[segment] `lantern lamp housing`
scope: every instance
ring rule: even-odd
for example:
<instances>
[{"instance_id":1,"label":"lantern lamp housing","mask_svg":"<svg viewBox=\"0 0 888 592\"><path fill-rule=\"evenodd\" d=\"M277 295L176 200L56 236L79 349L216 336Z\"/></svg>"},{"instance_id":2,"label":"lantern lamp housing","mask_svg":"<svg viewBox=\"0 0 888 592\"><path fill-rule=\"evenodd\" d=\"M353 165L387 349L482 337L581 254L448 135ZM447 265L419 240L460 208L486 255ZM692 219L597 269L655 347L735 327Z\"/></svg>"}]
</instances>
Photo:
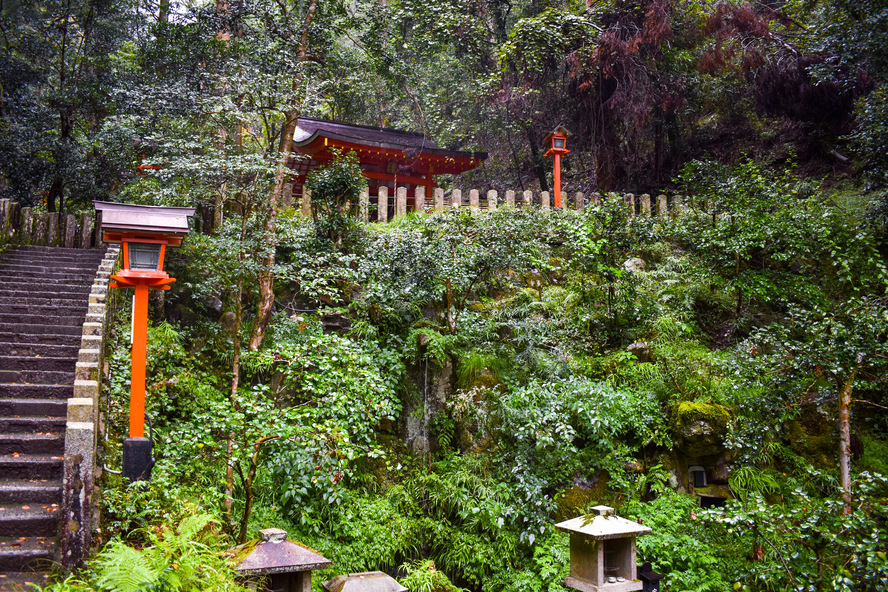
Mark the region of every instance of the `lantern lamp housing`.
<instances>
[{"instance_id":1,"label":"lantern lamp housing","mask_svg":"<svg viewBox=\"0 0 888 592\"><path fill-rule=\"evenodd\" d=\"M566 147L566 141L571 135L569 131L561 125L545 137L544 142L548 145L548 149L544 156L564 156L570 152Z\"/></svg>"},{"instance_id":2,"label":"lantern lamp housing","mask_svg":"<svg viewBox=\"0 0 888 592\"><path fill-rule=\"evenodd\" d=\"M142 271L162 271L161 262L161 255L164 245L159 243L148 243L132 241L126 241L128 249L128 269Z\"/></svg>"}]
</instances>

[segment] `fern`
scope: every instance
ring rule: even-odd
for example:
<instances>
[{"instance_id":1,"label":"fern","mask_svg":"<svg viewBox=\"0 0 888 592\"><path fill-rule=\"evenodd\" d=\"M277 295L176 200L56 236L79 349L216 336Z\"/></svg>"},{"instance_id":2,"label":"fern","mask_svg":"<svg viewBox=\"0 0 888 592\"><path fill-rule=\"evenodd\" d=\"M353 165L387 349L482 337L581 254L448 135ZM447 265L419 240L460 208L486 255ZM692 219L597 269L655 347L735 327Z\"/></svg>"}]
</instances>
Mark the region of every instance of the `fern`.
<instances>
[{"instance_id":1,"label":"fern","mask_svg":"<svg viewBox=\"0 0 888 592\"><path fill-rule=\"evenodd\" d=\"M97 572L96 583L101 589L113 592L140 592L160 577L162 570L153 565L148 556L140 551L121 543L112 543L102 552L97 561Z\"/></svg>"},{"instance_id":2,"label":"fern","mask_svg":"<svg viewBox=\"0 0 888 592\"><path fill-rule=\"evenodd\" d=\"M775 478L766 472L751 466L747 465L741 467L732 473L729 479L729 486L737 497L744 500L754 493L763 494L771 494L776 493L779 489L779 484Z\"/></svg>"}]
</instances>

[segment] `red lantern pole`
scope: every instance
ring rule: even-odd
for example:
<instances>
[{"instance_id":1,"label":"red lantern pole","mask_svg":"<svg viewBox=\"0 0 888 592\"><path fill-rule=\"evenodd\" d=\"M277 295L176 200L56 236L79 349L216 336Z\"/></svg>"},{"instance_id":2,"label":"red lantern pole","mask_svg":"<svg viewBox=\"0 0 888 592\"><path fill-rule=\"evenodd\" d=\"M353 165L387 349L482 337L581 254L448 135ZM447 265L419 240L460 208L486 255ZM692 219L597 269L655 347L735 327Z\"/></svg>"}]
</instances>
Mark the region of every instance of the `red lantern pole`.
<instances>
[{"instance_id":1,"label":"red lantern pole","mask_svg":"<svg viewBox=\"0 0 888 592\"><path fill-rule=\"evenodd\" d=\"M561 207L561 188L560 153L554 153L554 189L555 193L554 200L554 207L559 208Z\"/></svg>"},{"instance_id":2,"label":"red lantern pole","mask_svg":"<svg viewBox=\"0 0 888 592\"><path fill-rule=\"evenodd\" d=\"M144 438L147 349L147 338L149 287L144 284L136 284L134 289L132 349L129 436L133 438Z\"/></svg>"}]
</instances>

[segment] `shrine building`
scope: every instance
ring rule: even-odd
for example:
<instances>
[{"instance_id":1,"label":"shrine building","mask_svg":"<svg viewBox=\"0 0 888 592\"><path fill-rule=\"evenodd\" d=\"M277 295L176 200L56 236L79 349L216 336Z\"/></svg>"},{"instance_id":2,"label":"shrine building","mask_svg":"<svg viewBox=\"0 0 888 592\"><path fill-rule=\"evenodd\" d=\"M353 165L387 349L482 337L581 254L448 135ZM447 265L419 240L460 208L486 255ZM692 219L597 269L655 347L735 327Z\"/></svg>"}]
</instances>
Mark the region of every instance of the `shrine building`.
<instances>
[{"instance_id":1,"label":"shrine building","mask_svg":"<svg viewBox=\"0 0 888 592\"><path fill-rule=\"evenodd\" d=\"M467 152L442 149L422 134L392 129L341 123L311 118L300 117L295 130L293 148L294 156L289 163L294 173L292 180L292 195L294 200L301 198L306 177L311 169L332 159L330 148L340 149L344 152L355 151L368 184L371 211L378 203L379 186L388 187L387 220L394 216L395 187L406 187L408 191L408 211L415 211L415 188L424 186L426 199L430 198L436 185L434 175L459 174L478 167L489 155L484 152ZM377 217L371 213L371 220Z\"/></svg>"}]
</instances>

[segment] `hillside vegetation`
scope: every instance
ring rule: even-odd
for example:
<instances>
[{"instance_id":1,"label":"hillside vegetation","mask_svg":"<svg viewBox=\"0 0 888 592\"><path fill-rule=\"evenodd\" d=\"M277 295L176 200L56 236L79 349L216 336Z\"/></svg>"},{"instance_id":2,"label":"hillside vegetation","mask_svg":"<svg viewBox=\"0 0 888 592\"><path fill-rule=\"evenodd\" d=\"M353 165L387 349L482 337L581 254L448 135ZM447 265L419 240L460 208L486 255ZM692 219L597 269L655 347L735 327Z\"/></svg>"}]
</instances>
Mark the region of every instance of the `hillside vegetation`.
<instances>
[{"instance_id":1,"label":"hillside vegetation","mask_svg":"<svg viewBox=\"0 0 888 592\"><path fill-rule=\"evenodd\" d=\"M51 591L240 590L225 551L267 527L278 526L335 562L314 584L340 573L383 569L416 591L516 592L561 590L570 564L567 540L553 525L603 503L654 530L639 540L639 558L652 563L667 591L874 591L888 588L888 269L888 93L888 7L883 0L786 2L455 0L245 0L241 1L23 0L0 5L0 196L43 211L88 211L93 199L197 208L192 231L166 264L176 286L152 300L147 398L157 461L151 481L131 484L104 473L96 556L81 572L59 576ZM316 208L310 218L282 206L296 120L301 115L418 131L444 149L489 151L486 164L460 177L438 176L443 189L550 190L551 170L541 139L560 124L572 132L563 166L563 190L604 194L580 212L530 207L479 213L465 208L404 216L389 224L360 224L352 211L364 183L354 158L346 153L308 179ZM115 321L106 386L104 464L119 468L129 393L129 311L122 305ZM631 216L620 197L608 191L681 195L668 216ZM719 508L701 509L700 498L728 501Z\"/></svg>"}]
</instances>

